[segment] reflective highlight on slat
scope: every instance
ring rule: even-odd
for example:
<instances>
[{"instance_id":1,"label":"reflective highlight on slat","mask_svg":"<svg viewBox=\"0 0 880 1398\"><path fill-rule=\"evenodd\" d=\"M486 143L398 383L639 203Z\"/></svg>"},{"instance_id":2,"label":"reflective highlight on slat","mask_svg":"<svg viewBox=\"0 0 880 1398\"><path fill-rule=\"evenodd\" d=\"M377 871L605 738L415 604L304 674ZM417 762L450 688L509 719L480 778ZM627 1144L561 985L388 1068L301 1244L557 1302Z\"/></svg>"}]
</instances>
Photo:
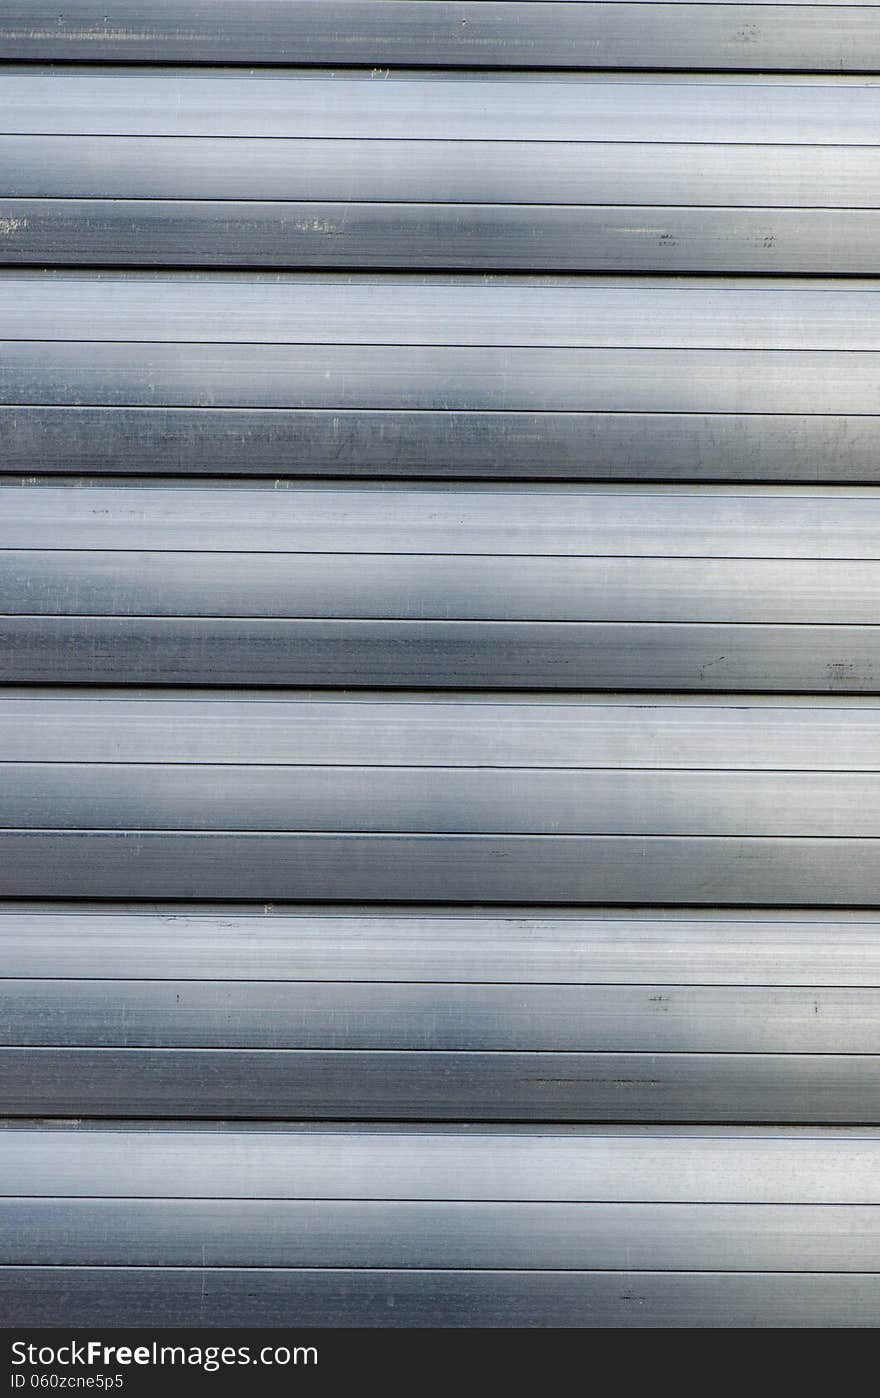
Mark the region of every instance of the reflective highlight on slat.
<instances>
[{"instance_id":1,"label":"reflective highlight on slat","mask_svg":"<svg viewBox=\"0 0 880 1398\"><path fill-rule=\"evenodd\" d=\"M307 698L128 699L52 697L1 700L0 889L6 897L233 898L463 901L740 903L869 905L880 822L875 761L879 709L777 702L738 707L635 696L630 701L446 700Z\"/></svg>"},{"instance_id":2,"label":"reflective highlight on slat","mask_svg":"<svg viewBox=\"0 0 880 1398\"><path fill-rule=\"evenodd\" d=\"M792 492L736 487L671 491L636 487L533 490L476 488L165 488L131 484L125 487L0 487L0 678L9 683L233 684L473 688L761 690L870 693L880 672L880 632L873 600L880 577L878 498L873 490Z\"/></svg>"},{"instance_id":3,"label":"reflective highlight on slat","mask_svg":"<svg viewBox=\"0 0 880 1398\"><path fill-rule=\"evenodd\" d=\"M7 272L0 274L0 429L4 469L45 472L339 476L703 480L870 481L877 478L877 337L874 283L590 278L487 278L345 275L247 275Z\"/></svg>"},{"instance_id":4,"label":"reflective highlight on slat","mask_svg":"<svg viewBox=\"0 0 880 1398\"><path fill-rule=\"evenodd\" d=\"M628 3L624 0L513 0L281 0L154 0L146 10L135 0L71 0L61 6L46 0L12 0L0 19L0 55L3 59L251 64L287 63L509 67L614 68L696 68L864 72L880 69L877 5L808 0L793 5L754 0L750 3Z\"/></svg>"},{"instance_id":5,"label":"reflective highlight on slat","mask_svg":"<svg viewBox=\"0 0 880 1398\"><path fill-rule=\"evenodd\" d=\"M875 1120L880 929L875 915L727 915L509 909L479 915L426 909L327 913L205 910L141 913L77 905L47 910L26 906L0 913L0 938L5 976L0 982L0 1104L5 1114L332 1117L648 1120L663 1115L680 1120Z\"/></svg>"}]
</instances>

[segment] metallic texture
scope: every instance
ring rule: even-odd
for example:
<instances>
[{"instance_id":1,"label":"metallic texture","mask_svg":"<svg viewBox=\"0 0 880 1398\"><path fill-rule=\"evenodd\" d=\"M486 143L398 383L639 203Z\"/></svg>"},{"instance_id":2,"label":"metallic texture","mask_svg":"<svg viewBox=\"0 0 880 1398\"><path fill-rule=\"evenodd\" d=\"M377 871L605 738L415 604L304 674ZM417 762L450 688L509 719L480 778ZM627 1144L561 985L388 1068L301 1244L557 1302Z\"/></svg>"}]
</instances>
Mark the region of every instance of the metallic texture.
<instances>
[{"instance_id":1,"label":"metallic texture","mask_svg":"<svg viewBox=\"0 0 880 1398\"><path fill-rule=\"evenodd\" d=\"M333 1269L135 1268L68 1268L13 1267L0 1271L0 1302L9 1318L35 1326L54 1326L58 1316L59 1278L63 1277L65 1325L90 1328L95 1325L244 1326L288 1327L292 1312L301 1326L402 1327L510 1327L543 1326L573 1328L781 1328L876 1327L880 1310L880 1280L877 1275L829 1273L617 1272Z\"/></svg>"},{"instance_id":2,"label":"metallic texture","mask_svg":"<svg viewBox=\"0 0 880 1398\"><path fill-rule=\"evenodd\" d=\"M878 453L876 285L869 281L571 278L486 278L301 274L35 273L6 271L0 274L0 436L4 471L173 475L276 475L431 478L801 481L873 481ZM419 585L415 562L405 582L408 592Z\"/></svg>"},{"instance_id":3,"label":"metallic texture","mask_svg":"<svg viewBox=\"0 0 880 1398\"><path fill-rule=\"evenodd\" d=\"M880 415L666 412L550 412L423 409L245 409L229 407L84 407L70 402L67 407L0 405L1 463L6 470L47 475L149 473L158 477L278 476L299 472L311 477L428 478L711 481L876 482L880 479Z\"/></svg>"},{"instance_id":4,"label":"metallic texture","mask_svg":"<svg viewBox=\"0 0 880 1398\"><path fill-rule=\"evenodd\" d=\"M155 0L12 0L0 20L0 1312L14 1325L471 1325L812 1327L880 1324L880 704L880 321L880 5L603 0Z\"/></svg>"},{"instance_id":5,"label":"metallic texture","mask_svg":"<svg viewBox=\"0 0 880 1398\"><path fill-rule=\"evenodd\" d=\"M834 1132L749 1128L319 1127L186 1130L160 1125L107 1129L6 1127L0 1159L0 1292L9 1321L48 1324L62 1284L71 1325L87 1324L90 1305L105 1324L143 1317L176 1325L282 1324L286 1306L296 1304L313 1324L387 1325L390 1298L396 1324L737 1325L875 1324L878 1313L877 1135L867 1128Z\"/></svg>"},{"instance_id":6,"label":"metallic texture","mask_svg":"<svg viewBox=\"0 0 880 1398\"><path fill-rule=\"evenodd\" d=\"M194 898L421 901L870 905L880 828L875 751L880 740L880 708L823 701L738 704L633 695L629 700L338 698L231 696L184 698L53 697L0 698L0 888L6 897Z\"/></svg>"},{"instance_id":7,"label":"metallic texture","mask_svg":"<svg viewBox=\"0 0 880 1398\"><path fill-rule=\"evenodd\" d=\"M875 153L880 127L880 92L875 79L693 74L502 74L344 69L331 75L306 67L258 70L50 67L10 65L0 71L0 236L5 264L389 269L875 275L879 272ZM632 8L636 22L676 6L599 6L608 11ZM736 12L737 6L682 6L692 24L702 11ZM879 6L854 11L880 32ZM794 26L798 8L761 6L765 15L775 10ZM836 24L849 7L827 7ZM574 15L580 7L572 3L553 7Z\"/></svg>"},{"instance_id":8,"label":"metallic texture","mask_svg":"<svg viewBox=\"0 0 880 1398\"><path fill-rule=\"evenodd\" d=\"M130 485L0 487L0 678L7 683L89 683L387 687L710 690L872 692L880 669L880 630L873 600L880 577L880 499L874 489L791 491L745 486L669 490L662 487L453 488L173 487ZM855 374L859 353L840 354Z\"/></svg>"},{"instance_id":9,"label":"metallic texture","mask_svg":"<svg viewBox=\"0 0 880 1398\"><path fill-rule=\"evenodd\" d=\"M759 0L748 3L627 3L623 0L569 0L564 4L545 0L305 0L154 0L147 9L137 0L70 0L62 6L47 0L9 0L0 19L1 59L252 64L281 63L508 67L762 69L870 72L880 68L880 20L874 3L806 0L790 6Z\"/></svg>"},{"instance_id":10,"label":"metallic texture","mask_svg":"<svg viewBox=\"0 0 880 1398\"><path fill-rule=\"evenodd\" d=\"M0 912L0 949L10 997L21 992L13 980L61 981L73 997L84 989L82 981L102 981L110 996L117 981L193 981L189 995L212 995L211 982L236 981L244 1004L252 982L307 983L334 982L340 995L360 993L350 983L408 985L581 986L662 987L742 987L743 1005L752 1000L752 989L874 989L880 981L880 923L877 912L671 909L639 910L505 907L477 913L455 908L401 907L295 908L162 904L149 905L7 903ZM750 1025L750 1033L784 1034L784 1005L802 1001L778 996L780 1019ZM869 1026L855 1022L844 1033L870 1033ZM824 1025L813 1023L809 1035L824 1036ZM654 1022L669 1011L648 1011ZM836 1001L822 994L817 997L826 1006ZM610 989L608 1004L619 1003Z\"/></svg>"}]
</instances>

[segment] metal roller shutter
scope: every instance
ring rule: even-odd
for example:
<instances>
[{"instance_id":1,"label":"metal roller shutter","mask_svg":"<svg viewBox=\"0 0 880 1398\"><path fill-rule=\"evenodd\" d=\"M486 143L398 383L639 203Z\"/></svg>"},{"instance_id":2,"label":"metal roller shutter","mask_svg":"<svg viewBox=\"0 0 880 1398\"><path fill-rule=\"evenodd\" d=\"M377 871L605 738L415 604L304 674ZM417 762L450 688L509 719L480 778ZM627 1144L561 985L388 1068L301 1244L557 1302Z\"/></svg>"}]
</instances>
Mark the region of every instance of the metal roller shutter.
<instances>
[{"instance_id":1,"label":"metal roller shutter","mask_svg":"<svg viewBox=\"0 0 880 1398\"><path fill-rule=\"evenodd\" d=\"M831 1326L880 1324L880 899L876 874L880 832L880 329L880 6L487 0L204 0L17 2L0 17L0 1316L20 1325L325 1326Z\"/></svg>"}]
</instances>

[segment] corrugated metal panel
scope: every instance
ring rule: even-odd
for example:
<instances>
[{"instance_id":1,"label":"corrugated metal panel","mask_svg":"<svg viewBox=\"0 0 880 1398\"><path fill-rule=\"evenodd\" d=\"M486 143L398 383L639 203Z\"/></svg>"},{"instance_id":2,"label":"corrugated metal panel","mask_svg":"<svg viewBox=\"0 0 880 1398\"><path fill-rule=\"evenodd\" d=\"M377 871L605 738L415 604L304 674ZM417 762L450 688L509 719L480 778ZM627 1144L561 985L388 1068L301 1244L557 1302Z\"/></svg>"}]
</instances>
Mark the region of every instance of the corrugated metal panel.
<instances>
[{"instance_id":1,"label":"corrugated metal panel","mask_svg":"<svg viewBox=\"0 0 880 1398\"><path fill-rule=\"evenodd\" d=\"M871 692L880 669L880 632L874 599L880 576L880 498L872 490L780 492L774 488L619 489L385 488L165 488L132 484L125 487L0 487L0 675L7 682L314 685L588 689L647 688Z\"/></svg>"},{"instance_id":2,"label":"corrugated metal panel","mask_svg":"<svg viewBox=\"0 0 880 1398\"><path fill-rule=\"evenodd\" d=\"M877 1069L880 1056L880 759L878 189L880 5L234 0L56 5L19 0L0 14L0 1129L0 1310L17 1324L331 1325L876 1325L880 1319Z\"/></svg>"},{"instance_id":3,"label":"corrugated metal panel","mask_svg":"<svg viewBox=\"0 0 880 1398\"><path fill-rule=\"evenodd\" d=\"M384 1324L392 1300L398 1324L737 1325L876 1324L878 1300L877 1136L868 1130L824 1134L776 1131L511 1129L404 1128L186 1131L164 1128L88 1131L15 1129L4 1132L0 1215L10 1228L0 1245L0 1295L39 1319L52 1317L61 1276L70 1324L145 1322L229 1324L281 1322L291 1304L310 1324Z\"/></svg>"},{"instance_id":4,"label":"corrugated metal panel","mask_svg":"<svg viewBox=\"0 0 880 1398\"><path fill-rule=\"evenodd\" d=\"M214 266L265 266L773 273L878 273L875 146L880 125L880 88L868 77L855 82L782 78L563 76L467 76L277 70L240 76L203 71L7 68L0 76L0 228L5 262Z\"/></svg>"},{"instance_id":5,"label":"corrugated metal panel","mask_svg":"<svg viewBox=\"0 0 880 1398\"><path fill-rule=\"evenodd\" d=\"M50 472L421 477L876 481L878 456L876 286L874 282L501 278L335 275L6 274L0 276L0 433L7 470ZM717 547L708 521L700 552Z\"/></svg>"}]
</instances>

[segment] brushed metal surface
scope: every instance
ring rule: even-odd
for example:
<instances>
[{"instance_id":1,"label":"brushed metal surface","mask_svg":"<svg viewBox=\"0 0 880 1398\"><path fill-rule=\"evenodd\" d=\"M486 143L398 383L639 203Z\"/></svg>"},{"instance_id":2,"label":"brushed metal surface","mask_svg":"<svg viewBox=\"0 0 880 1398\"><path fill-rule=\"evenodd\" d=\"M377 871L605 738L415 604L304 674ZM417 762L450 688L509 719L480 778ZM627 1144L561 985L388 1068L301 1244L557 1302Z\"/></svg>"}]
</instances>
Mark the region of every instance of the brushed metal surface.
<instances>
[{"instance_id":1,"label":"brushed metal surface","mask_svg":"<svg viewBox=\"0 0 880 1398\"><path fill-rule=\"evenodd\" d=\"M299 483L179 487L134 483L123 485L0 485L0 549L120 550L313 553L491 555L517 557L587 556L648 558L880 559L880 490L873 488L694 487L597 486L545 488L458 485L446 487L314 486Z\"/></svg>"},{"instance_id":2,"label":"brushed metal surface","mask_svg":"<svg viewBox=\"0 0 880 1398\"><path fill-rule=\"evenodd\" d=\"M399 986L430 982L446 987L498 983L535 988L548 985L755 987L876 988L880 983L880 918L876 912L747 910L722 912L656 908L639 911L506 908L479 914L457 909L307 909L161 905L148 912L137 906L17 903L0 906L0 953L7 978L63 979L75 995L85 981L115 978L166 982L235 981L243 990L249 982L393 982ZM820 1015L810 1032L824 1033Z\"/></svg>"},{"instance_id":3,"label":"brushed metal surface","mask_svg":"<svg viewBox=\"0 0 880 1398\"><path fill-rule=\"evenodd\" d=\"M404 410L195 407L84 407L70 402L66 406L0 405L0 469L34 474L151 474L157 477L269 476L427 478L614 480L877 483L880 479L880 417L875 415L664 412L657 413Z\"/></svg>"},{"instance_id":4,"label":"brushed metal surface","mask_svg":"<svg viewBox=\"0 0 880 1398\"><path fill-rule=\"evenodd\" d=\"M0 552L0 608L8 615L291 617L384 620L696 622L870 625L877 623L880 560L759 559L455 556L426 554L242 553L19 549Z\"/></svg>"},{"instance_id":5,"label":"brushed metal surface","mask_svg":"<svg viewBox=\"0 0 880 1398\"><path fill-rule=\"evenodd\" d=\"M3 256L8 264L124 265L205 267L396 268L552 271L784 273L877 275L879 268L880 211L873 209L688 208L639 205L398 204L371 202L241 202L0 198Z\"/></svg>"},{"instance_id":6,"label":"brushed metal surface","mask_svg":"<svg viewBox=\"0 0 880 1398\"><path fill-rule=\"evenodd\" d=\"M865 145L724 145L721 161L718 147L693 142L652 144L648 141L408 141L404 131L399 139L134 136L0 135L0 190L5 197L102 199L373 200L433 203L674 205L857 209L874 207L880 172L880 153Z\"/></svg>"},{"instance_id":7,"label":"brushed metal surface","mask_svg":"<svg viewBox=\"0 0 880 1398\"><path fill-rule=\"evenodd\" d=\"M0 15L0 814L0 1310L10 1324L301 1325L866 1326L880 1324L880 934L876 866L880 850L879 339L880 5L844 4L296 0L14 3Z\"/></svg>"},{"instance_id":8,"label":"brushed metal surface","mask_svg":"<svg viewBox=\"0 0 880 1398\"><path fill-rule=\"evenodd\" d=\"M759 690L871 693L880 664L874 598L880 500L875 490L662 487L444 488L167 488L133 483L126 487L0 487L1 678L7 683L75 682L501 688Z\"/></svg>"},{"instance_id":9,"label":"brushed metal surface","mask_svg":"<svg viewBox=\"0 0 880 1398\"><path fill-rule=\"evenodd\" d=\"M253 765L282 768L301 766L403 768L712 770L770 772L876 773L880 766L880 706L874 697L756 696L731 701L723 696L662 694L551 696L520 693L485 695L365 692L361 695L288 691L272 694L251 690L125 692L98 688L88 692L10 686L0 693L0 762L24 763Z\"/></svg>"},{"instance_id":10,"label":"brushed metal surface","mask_svg":"<svg viewBox=\"0 0 880 1398\"><path fill-rule=\"evenodd\" d=\"M0 1127L0 1197L158 1199L438 1200L652 1203L811 1204L878 1204L880 1135L876 1128L623 1126L474 1126L353 1124L255 1125L104 1123L27 1125L7 1122Z\"/></svg>"},{"instance_id":11,"label":"brushed metal surface","mask_svg":"<svg viewBox=\"0 0 880 1398\"><path fill-rule=\"evenodd\" d=\"M0 1112L7 1116L126 1117L311 1120L514 1121L837 1123L880 1123L879 1057L875 1055L660 1052L537 1052L409 1050L56 1048L0 1047Z\"/></svg>"},{"instance_id":12,"label":"brushed metal surface","mask_svg":"<svg viewBox=\"0 0 880 1398\"><path fill-rule=\"evenodd\" d=\"M622 835L737 837L804 836L827 839L880 839L880 774L655 769L469 768L296 765L289 767L128 763L123 758L111 765L0 763L0 829L58 830L312 832L510 835Z\"/></svg>"},{"instance_id":13,"label":"brushed metal surface","mask_svg":"<svg viewBox=\"0 0 880 1398\"><path fill-rule=\"evenodd\" d=\"M880 292L873 281L737 280L699 277L671 282L662 278L491 277L343 274L253 274L12 271L0 270L0 324L4 340L167 343L381 345L561 348L643 348L880 351Z\"/></svg>"},{"instance_id":14,"label":"brushed metal surface","mask_svg":"<svg viewBox=\"0 0 880 1398\"><path fill-rule=\"evenodd\" d=\"M464 985L453 983L455 965L448 963L448 983L395 984L305 981L139 980L95 979L0 979L0 1044L17 1047L337 1049L341 1050L794 1053L880 1054L880 988L638 985Z\"/></svg>"},{"instance_id":15,"label":"brushed metal surface","mask_svg":"<svg viewBox=\"0 0 880 1398\"><path fill-rule=\"evenodd\" d=\"M1 200L4 260L13 263L329 266L766 273L877 273L877 216L871 197L846 194L854 183L870 189L873 171L857 150L877 143L878 101L874 83L709 76L635 78L608 74L556 77L341 72L328 77L305 68L238 75L198 69L49 69L8 67L0 77L0 128L9 151L8 195L28 191L15 181L23 157L34 170L37 196ZM310 150L304 164L339 167L338 181L287 186L282 204L274 175L255 196L252 178L234 190L224 183L213 203L204 185L182 189L160 171L180 164L177 180L184 180L193 137L214 142L230 138L295 145L288 162L304 143L347 143L337 152ZM118 160L140 139L153 144L153 160L130 154L146 183L116 182L100 197L86 198L95 176L75 174L89 158L88 138L100 135L125 143ZM818 150L843 148L842 163L858 161L859 177L809 192L788 149ZM561 143L561 163L553 145L536 153L543 171L560 168L556 183L514 176L503 163L518 143ZM391 160L394 170L421 165L418 146L431 147L426 183L388 185L387 169L403 131L412 151L407 161ZM713 150L739 147L742 174L715 183ZM657 170L645 178L652 144L673 151L668 180ZM476 191L475 174L496 163L481 148L500 144L502 167ZM51 172L64 157L62 131L77 144L60 182ZM615 155L614 145L633 150L633 178ZM16 135L28 143L45 135L51 144L18 150ZM381 148L367 157L352 155L352 143ZM786 178L801 189L793 203L785 199ZM578 150L598 145L585 170ZM457 144L475 149L445 156Z\"/></svg>"},{"instance_id":16,"label":"brushed metal surface","mask_svg":"<svg viewBox=\"0 0 880 1398\"><path fill-rule=\"evenodd\" d=\"M699 128L701 142L741 144L872 145L880 134L880 88L873 79L724 78L697 74L630 78L604 73L570 78L530 74L506 77L400 74L379 70L328 74L291 68L244 75L188 69L142 69L11 66L0 72L0 130L3 134L140 135L373 139L444 140L545 140L668 143L689 143Z\"/></svg>"},{"instance_id":17,"label":"brushed metal surface","mask_svg":"<svg viewBox=\"0 0 880 1398\"><path fill-rule=\"evenodd\" d=\"M99 1266L314 1267L499 1269L661 1271L873 1272L880 1261L880 1210L878 1206L498 1203L433 1201L147 1200L2 1198L0 1202L0 1266Z\"/></svg>"},{"instance_id":18,"label":"brushed metal surface","mask_svg":"<svg viewBox=\"0 0 880 1398\"><path fill-rule=\"evenodd\" d=\"M326 620L4 616L0 620L0 681L7 684L235 685L346 687L517 689L587 690L644 689L705 691L802 691L819 694L875 694L880 666L880 626L739 625L671 623L330 621Z\"/></svg>"},{"instance_id":19,"label":"brushed metal surface","mask_svg":"<svg viewBox=\"0 0 880 1398\"><path fill-rule=\"evenodd\" d=\"M0 896L17 898L220 899L392 902L654 903L848 907L876 905L877 840L749 837L333 834L50 830L0 831Z\"/></svg>"},{"instance_id":20,"label":"brushed metal surface","mask_svg":"<svg viewBox=\"0 0 880 1398\"><path fill-rule=\"evenodd\" d=\"M880 1278L875 1274L652 1273L648 1272L420 1271L317 1269L57 1268L19 1267L0 1269L0 1302L13 1323L52 1327L57 1323L60 1285L67 1325L264 1326L288 1329L292 1311L302 1327L514 1327L540 1325L577 1328L647 1328L876 1327L880 1313Z\"/></svg>"},{"instance_id":21,"label":"brushed metal surface","mask_svg":"<svg viewBox=\"0 0 880 1398\"><path fill-rule=\"evenodd\" d=\"M876 5L835 1L783 5L762 0L747 4L692 3L513 3L422 0L390 3L374 0L268 0L211 0L154 0L147 11L135 0L74 0L61 6L42 0L12 0L0 18L0 55L3 59L156 61L239 64L246 63L389 64L506 67L541 65L566 68L657 67L866 71L880 67Z\"/></svg>"},{"instance_id":22,"label":"brushed metal surface","mask_svg":"<svg viewBox=\"0 0 880 1398\"><path fill-rule=\"evenodd\" d=\"M142 407L236 407L245 408L571 412L784 413L876 416L880 362L877 352L666 349L578 349L511 347L380 346L369 349L345 345L178 345L137 343L15 341L0 342L0 400L4 405Z\"/></svg>"}]
</instances>

